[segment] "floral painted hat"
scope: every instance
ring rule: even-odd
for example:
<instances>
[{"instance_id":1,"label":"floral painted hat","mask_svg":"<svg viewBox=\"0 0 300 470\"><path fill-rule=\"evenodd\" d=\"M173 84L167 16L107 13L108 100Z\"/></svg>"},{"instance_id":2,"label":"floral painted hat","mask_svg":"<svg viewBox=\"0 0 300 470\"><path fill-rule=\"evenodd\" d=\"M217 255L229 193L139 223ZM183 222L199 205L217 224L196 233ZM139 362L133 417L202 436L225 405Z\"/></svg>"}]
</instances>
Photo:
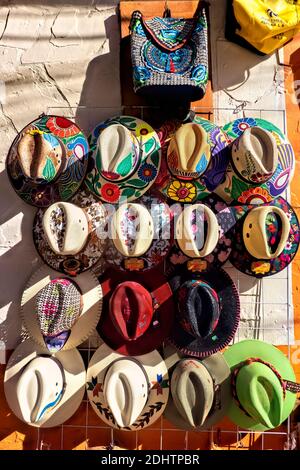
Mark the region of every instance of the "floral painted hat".
<instances>
[{"instance_id":1,"label":"floral painted hat","mask_svg":"<svg viewBox=\"0 0 300 470\"><path fill-rule=\"evenodd\" d=\"M173 244L173 235L172 214L169 207L160 195L151 195L147 194L138 199L134 204L130 203L121 205L117 210L111 219L111 223L112 239L108 240L108 245L105 251L105 257L108 264L121 270L139 271L143 271L151 269L162 263L168 254Z\"/></svg>"},{"instance_id":2,"label":"floral painted hat","mask_svg":"<svg viewBox=\"0 0 300 470\"><path fill-rule=\"evenodd\" d=\"M203 118L196 116L191 123L184 124L178 121L171 121L167 122L159 129L158 134L161 141L164 156L159 174L155 183L155 187L165 196L177 202L186 203L191 203L204 198L210 194L223 181L229 160L226 149L228 142L226 135L217 125ZM189 126L184 132L185 126Z\"/></svg>"},{"instance_id":3,"label":"floral painted hat","mask_svg":"<svg viewBox=\"0 0 300 470\"><path fill-rule=\"evenodd\" d=\"M82 132L75 123L64 117L43 115L28 124L16 137L9 151L6 162L7 172L11 183L17 194L27 203L39 207L47 207L57 201L65 201L71 198L79 188L85 176L88 163L89 146L87 140Z\"/></svg>"},{"instance_id":4,"label":"floral painted hat","mask_svg":"<svg viewBox=\"0 0 300 470\"><path fill-rule=\"evenodd\" d=\"M224 126L222 130L231 142L227 149L230 160L225 179L220 183L215 192L227 203L236 202L244 204L258 204L270 202L276 197L282 194L287 187L294 174L295 156L291 145L280 129L270 122L263 119L249 117L238 119Z\"/></svg>"},{"instance_id":5,"label":"floral painted hat","mask_svg":"<svg viewBox=\"0 0 300 470\"><path fill-rule=\"evenodd\" d=\"M132 201L138 198L146 192L154 182L160 167L161 155L161 148L158 136L152 127L143 120L129 116L120 116L108 120L99 124L93 131L89 138L91 150L91 159L85 182L89 190L103 201L109 203L117 203L123 200Z\"/></svg>"}]
</instances>

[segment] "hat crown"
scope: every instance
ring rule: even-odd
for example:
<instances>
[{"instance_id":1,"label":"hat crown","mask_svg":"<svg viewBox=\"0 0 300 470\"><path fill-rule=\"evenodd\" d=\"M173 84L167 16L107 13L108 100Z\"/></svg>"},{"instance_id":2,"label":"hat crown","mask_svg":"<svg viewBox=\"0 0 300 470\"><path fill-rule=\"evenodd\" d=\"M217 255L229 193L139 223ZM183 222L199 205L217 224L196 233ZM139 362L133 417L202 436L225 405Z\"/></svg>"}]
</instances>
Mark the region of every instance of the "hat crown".
<instances>
[{"instance_id":1,"label":"hat crown","mask_svg":"<svg viewBox=\"0 0 300 470\"><path fill-rule=\"evenodd\" d=\"M84 210L74 204L66 202L59 202L51 205L45 212L42 222L43 227L46 238L50 247L56 254L65 256L68 255L76 255L83 249L87 241L89 233L89 229L87 217Z\"/></svg>"},{"instance_id":2,"label":"hat crown","mask_svg":"<svg viewBox=\"0 0 300 470\"><path fill-rule=\"evenodd\" d=\"M278 378L271 368L264 364L257 362L252 362L241 367L238 373L236 381L236 391L238 399L246 412L256 421L270 429L274 428L280 425L282 421L283 405L284 400L282 387Z\"/></svg>"},{"instance_id":3,"label":"hat crown","mask_svg":"<svg viewBox=\"0 0 300 470\"><path fill-rule=\"evenodd\" d=\"M17 383L16 390L17 397L23 418L27 422L36 423L44 419L47 413L57 405L62 397L64 385L64 377L62 369L56 359L49 357L44 357L40 356L30 361L23 370Z\"/></svg>"},{"instance_id":4,"label":"hat crown","mask_svg":"<svg viewBox=\"0 0 300 470\"><path fill-rule=\"evenodd\" d=\"M121 283L117 286L110 300L109 309L110 315L116 328L126 341L136 340L146 332L152 321L154 311L153 306L153 301L150 293L140 284L136 282L129 281Z\"/></svg>"},{"instance_id":5,"label":"hat crown","mask_svg":"<svg viewBox=\"0 0 300 470\"><path fill-rule=\"evenodd\" d=\"M252 209L245 218L243 226L243 238L246 249L254 258L261 259L273 259L278 257L283 251L287 243L290 231L290 223L288 218L284 211L278 207L274 206L263 206Z\"/></svg>"},{"instance_id":6,"label":"hat crown","mask_svg":"<svg viewBox=\"0 0 300 470\"><path fill-rule=\"evenodd\" d=\"M64 345L68 338L69 333L72 327L80 315L81 311L81 294L79 289L73 281L65 278L57 278L52 280L44 287L40 290L36 297L36 309L38 321L40 325L41 332L44 337L46 345L50 351L54 348L56 350L61 349ZM56 342L56 336L65 332L67 333L59 348Z\"/></svg>"},{"instance_id":7,"label":"hat crown","mask_svg":"<svg viewBox=\"0 0 300 470\"><path fill-rule=\"evenodd\" d=\"M149 211L141 204L129 203L122 205L117 209L112 218L112 234L113 242L117 249L126 257L138 257L143 255L150 248L154 235L154 225L152 217Z\"/></svg>"},{"instance_id":8,"label":"hat crown","mask_svg":"<svg viewBox=\"0 0 300 470\"><path fill-rule=\"evenodd\" d=\"M210 254L215 248L218 242L219 236L219 228L217 218L210 208L202 204L194 204L184 208L177 221L175 230L177 242L182 252L186 255L192 258L201 258Z\"/></svg>"},{"instance_id":9,"label":"hat crown","mask_svg":"<svg viewBox=\"0 0 300 470\"><path fill-rule=\"evenodd\" d=\"M249 182L258 184L268 181L274 173L278 164L278 150L276 141L272 134L268 131L259 127L253 126L254 127L247 128L233 144L231 153L233 165L240 176Z\"/></svg>"},{"instance_id":10,"label":"hat crown","mask_svg":"<svg viewBox=\"0 0 300 470\"><path fill-rule=\"evenodd\" d=\"M121 181L133 174L137 167L139 160L139 151L138 144L132 132L126 127L120 124L111 124L102 130L98 139L98 148L100 159L101 172L104 177L111 180Z\"/></svg>"},{"instance_id":11,"label":"hat crown","mask_svg":"<svg viewBox=\"0 0 300 470\"><path fill-rule=\"evenodd\" d=\"M175 133L170 142L167 154L167 162L171 173L179 178L190 179L199 178L204 173L207 168L211 158L210 151L210 147L207 134L205 130L201 125L194 123L188 123L182 125Z\"/></svg>"},{"instance_id":12,"label":"hat crown","mask_svg":"<svg viewBox=\"0 0 300 470\"><path fill-rule=\"evenodd\" d=\"M64 162L64 156L62 147L58 139L50 133L45 133L37 129L33 129L31 128L23 134L18 144L17 151L17 157L23 172L26 177L37 182L51 182L57 177L61 170Z\"/></svg>"},{"instance_id":13,"label":"hat crown","mask_svg":"<svg viewBox=\"0 0 300 470\"><path fill-rule=\"evenodd\" d=\"M193 427L199 427L203 425L212 407L214 399L214 383L212 378L206 367L199 361L191 359L186 359L179 362L175 368L171 380L171 391L173 400L176 407L183 418Z\"/></svg>"},{"instance_id":14,"label":"hat crown","mask_svg":"<svg viewBox=\"0 0 300 470\"><path fill-rule=\"evenodd\" d=\"M104 394L105 398L117 424L121 427L131 426L137 419L141 413L147 402L148 396L148 384L145 372L139 363L132 359L119 359L112 364L108 369L104 381Z\"/></svg>"},{"instance_id":15,"label":"hat crown","mask_svg":"<svg viewBox=\"0 0 300 470\"><path fill-rule=\"evenodd\" d=\"M185 282L179 289L178 296L180 319L181 324L185 331L197 338L205 339L213 333L218 323L220 312L220 308L218 295L214 289L207 283L200 280L191 280Z\"/></svg>"}]
</instances>

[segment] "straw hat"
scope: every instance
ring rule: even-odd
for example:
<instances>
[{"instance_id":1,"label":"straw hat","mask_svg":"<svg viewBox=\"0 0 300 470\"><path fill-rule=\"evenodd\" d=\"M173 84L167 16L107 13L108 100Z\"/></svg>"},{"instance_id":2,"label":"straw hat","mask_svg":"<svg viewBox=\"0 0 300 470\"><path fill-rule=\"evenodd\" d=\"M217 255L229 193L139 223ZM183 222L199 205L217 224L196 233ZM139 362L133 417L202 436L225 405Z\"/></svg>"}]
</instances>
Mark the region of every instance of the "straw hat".
<instances>
[{"instance_id":1,"label":"straw hat","mask_svg":"<svg viewBox=\"0 0 300 470\"><path fill-rule=\"evenodd\" d=\"M105 345L101 345L95 352L90 361L87 372L87 390L88 398L94 411L105 423L114 428L130 431L142 429L154 423L162 414L167 404L169 394L168 375L167 368L160 354L155 350L148 354L132 357L125 357L115 352Z\"/></svg>"},{"instance_id":2,"label":"straw hat","mask_svg":"<svg viewBox=\"0 0 300 470\"><path fill-rule=\"evenodd\" d=\"M16 192L25 202L38 207L46 207L57 201L64 201L70 199L79 188L84 178L87 169L89 148L87 140L82 132L75 123L64 117L43 115L28 124L16 137L9 151L6 162L7 171L12 185Z\"/></svg>"},{"instance_id":3,"label":"straw hat","mask_svg":"<svg viewBox=\"0 0 300 470\"><path fill-rule=\"evenodd\" d=\"M68 350L76 347L89 337L96 327L100 317L102 306L102 291L96 277L90 272L80 274L76 278L70 279L44 265L32 275L26 286L21 299L21 316L26 328L33 339L42 346L46 345L51 350Z\"/></svg>"},{"instance_id":4,"label":"straw hat","mask_svg":"<svg viewBox=\"0 0 300 470\"><path fill-rule=\"evenodd\" d=\"M294 174L295 157L292 147L284 134L273 124L263 119L249 117L238 119L224 126L222 130L226 133L232 143L227 150L231 160L227 170L225 178L216 189L216 193L227 203L234 201L245 204L258 204L270 202L286 189Z\"/></svg>"},{"instance_id":5,"label":"straw hat","mask_svg":"<svg viewBox=\"0 0 300 470\"><path fill-rule=\"evenodd\" d=\"M180 354L169 345L164 350L164 358L169 372L170 380L170 394L167 406L164 412L164 416L177 427L185 430L194 431L203 429L207 429L218 423L226 414L231 401L230 374L230 369L221 353L217 353L200 361L194 358L185 356Z\"/></svg>"},{"instance_id":6,"label":"straw hat","mask_svg":"<svg viewBox=\"0 0 300 470\"><path fill-rule=\"evenodd\" d=\"M231 404L228 413L229 418L240 427L255 431L263 431L277 427L287 419L294 407L296 400L296 395L300 390L300 385L294 383L296 379L292 366L286 356L274 346L257 340L246 340L235 344L225 351L224 356L231 370L232 376L231 380L232 394Z\"/></svg>"},{"instance_id":7,"label":"straw hat","mask_svg":"<svg viewBox=\"0 0 300 470\"><path fill-rule=\"evenodd\" d=\"M45 347L41 347L30 340L27 340L18 346L11 356L6 367L4 378L4 391L7 402L12 411L18 418L35 427L53 427L61 425L75 413L83 399L85 388L86 373L83 361L77 349L69 351L62 351L50 356Z\"/></svg>"},{"instance_id":8,"label":"straw hat","mask_svg":"<svg viewBox=\"0 0 300 470\"><path fill-rule=\"evenodd\" d=\"M161 155L159 138L153 128L142 120L129 116L121 116L109 119L96 127L89 138L92 153L91 158L91 164L85 181L88 189L103 201L110 203L116 203L123 200L132 201L144 194L153 184L160 166Z\"/></svg>"},{"instance_id":9,"label":"straw hat","mask_svg":"<svg viewBox=\"0 0 300 470\"><path fill-rule=\"evenodd\" d=\"M51 205L47 210L39 209L36 214L33 226L33 237L36 248L44 262L53 269L73 276L85 271L98 263L100 268L104 265L103 255L107 245L107 233L104 231L107 223L107 213L102 203L91 194L81 189L70 202L58 202Z\"/></svg>"}]
</instances>

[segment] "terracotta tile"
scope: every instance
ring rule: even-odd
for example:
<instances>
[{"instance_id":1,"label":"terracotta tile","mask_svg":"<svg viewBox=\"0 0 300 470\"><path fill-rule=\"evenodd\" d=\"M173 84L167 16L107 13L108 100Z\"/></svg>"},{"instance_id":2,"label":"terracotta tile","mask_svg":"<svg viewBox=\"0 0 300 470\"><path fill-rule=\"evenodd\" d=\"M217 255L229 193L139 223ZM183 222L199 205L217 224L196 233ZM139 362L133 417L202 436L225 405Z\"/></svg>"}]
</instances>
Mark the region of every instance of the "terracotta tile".
<instances>
[{"instance_id":1,"label":"terracotta tile","mask_svg":"<svg viewBox=\"0 0 300 470\"><path fill-rule=\"evenodd\" d=\"M285 444L287 440L287 436L286 434L280 435L272 433L270 434L266 434L264 435L263 446L264 450L284 450Z\"/></svg>"},{"instance_id":2,"label":"terracotta tile","mask_svg":"<svg viewBox=\"0 0 300 470\"><path fill-rule=\"evenodd\" d=\"M211 434L210 432L189 432L188 435L188 449L191 450L209 450L210 448Z\"/></svg>"},{"instance_id":3,"label":"terracotta tile","mask_svg":"<svg viewBox=\"0 0 300 470\"><path fill-rule=\"evenodd\" d=\"M86 447L86 430L85 428L75 427L71 426L73 427L63 427L63 449L66 450L78 450L85 449Z\"/></svg>"},{"instance_id":4,"label":"terracotta tile","mask_svg":"<svg viewBox=\"0 0 300 470\"><path fill-rule=\"evenodd\" d=\"M137 445L137 432L133 431L129 431L115 430L114 428L113 435L114 441L117 446L128 449L135 449Z\"/></svg>"},{"instance_id":5,"label":"terracotta tile","mask_svg":"<svg viewBox=\"0 0 300 470\"><path fill-rule=\"evenodd\" d=\"M63 424L66 425L78 425L85 426L86 424L86 418L87 406L88 406L86 401L83 401L80 405L78 409L71 418L70 418Z\"/></svg>"},{"instance_id":6,"label":"terracotta tile","mask_svg":"<svg viewBox=\"0 0 300 470\"><path fill-rule=\"evenodd\" d=\"M103 446L108 446L111 442L111 429L109 428L93 428L89 427L87 430L87 443L88 447Z\"/></svg>"},{"instance_id":7,"label":"terracotta tile","mask_svg":"<svg viewBox=\"0 0 300 470\"><path fill-rule=\"evenodd\" d=\"M88 404L88 425L91 426L107 426L105 422L101 420L101 419L95 412L89 402Z\"/></svg>"},{"instance_id":8,"label":"terracotta tile","mask_svg":"<svg viewBox=\"0 0 300 470\"><path fill-rule=\"evenodd\" d=\"M164 417L162 419L162 428L165 429L177 430L177 428L174 424L169 421Z\"/></svg>"},{"instance_id":9,"label":"terracotta tile","mask_svg":"<svg viewBox=\"0 0 300 470\"><path fill-rule=\"evenodd\" d=\"M38 449L41 450L61 450L62 448L62 431L61 427L55 427L57 428L41 429L40 432Z\"/></svg>"},{"instance_id":10,"label":"terracotta tile","mask_svg":"<svg viewBox=\"0 0 300 470\"><path fill-rule=\"evenodd\" d=\"M169 431L164 433L163 434L162 445L162 449L165 450L185 450L186 448L186 432L184 431Z\"/></svg>"},{"instance_id":11,"label":"terracotta tile","mask_svg":"<svg viewBox=\"0 0 300 470\"><path fill-rule=\"evenodd\" d=\"M147 428L147 429L139 431L138 432L138 443L142 450L155 450L160 449L161 439L161 433L159 429L153 430Z\"/></svg>"}]
</instances>

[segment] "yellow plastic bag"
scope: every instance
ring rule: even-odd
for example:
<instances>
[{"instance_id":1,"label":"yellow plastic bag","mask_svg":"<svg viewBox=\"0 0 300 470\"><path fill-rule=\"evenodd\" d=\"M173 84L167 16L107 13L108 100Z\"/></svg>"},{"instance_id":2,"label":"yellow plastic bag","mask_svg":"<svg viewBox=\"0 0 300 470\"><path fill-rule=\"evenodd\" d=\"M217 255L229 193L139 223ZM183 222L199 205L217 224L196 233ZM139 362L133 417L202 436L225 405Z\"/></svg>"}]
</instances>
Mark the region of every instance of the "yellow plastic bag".
<instances>
[{"instance_id":1,"label":"yellow plastic bag","mask_svg":"<svg viewBox=\"0 0 300 470\"><path fill-rule=\"evenodd\" d=\"M234 15L241 28L236 30L235 33L240 36L253 46L257 50L265 54L271 54L277 49L281 47L291 39L300 31L300 0L233 0L233 5Z\"/></svg>"}]
</instances>

